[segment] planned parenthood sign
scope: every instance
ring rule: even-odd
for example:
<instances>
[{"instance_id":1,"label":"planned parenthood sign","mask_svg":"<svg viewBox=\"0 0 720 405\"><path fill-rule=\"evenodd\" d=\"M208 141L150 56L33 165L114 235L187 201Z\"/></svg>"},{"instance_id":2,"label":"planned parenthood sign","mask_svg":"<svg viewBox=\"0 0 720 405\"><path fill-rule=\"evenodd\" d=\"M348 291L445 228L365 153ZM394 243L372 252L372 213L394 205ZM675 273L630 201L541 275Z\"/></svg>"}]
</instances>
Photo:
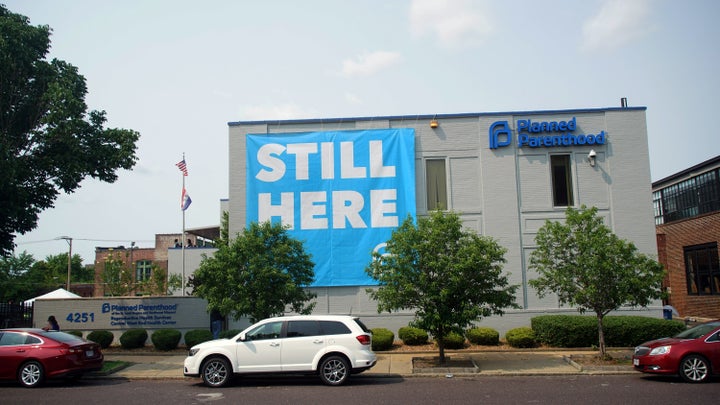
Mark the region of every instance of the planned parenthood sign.
<instances>
[{"instance_id":1,"label":"planned parenthood sign","mask_svg":"<svg viewBox=\"0 0 720 405\"><path fill-rule=\"evenodd\" d=\"M409 215L415 218L415 157L413 129L383 129L372 130L312 132L308 133L247 135L247 222L279 221L288 226L292 235L302 241L315 264L315 280L312 286L343 286L376 284L364 271L371 258L371 251L382 251L393 230Z\"/></svg>"}]
</instances>

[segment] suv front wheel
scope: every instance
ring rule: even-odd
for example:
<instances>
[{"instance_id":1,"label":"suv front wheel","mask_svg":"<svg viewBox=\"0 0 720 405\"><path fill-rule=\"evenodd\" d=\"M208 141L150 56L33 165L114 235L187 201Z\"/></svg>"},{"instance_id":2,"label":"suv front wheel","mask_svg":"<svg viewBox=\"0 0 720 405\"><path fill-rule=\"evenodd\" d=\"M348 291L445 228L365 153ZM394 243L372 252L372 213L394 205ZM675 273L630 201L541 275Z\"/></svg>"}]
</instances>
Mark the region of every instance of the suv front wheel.
<instances>
[{"instance_id":1,"label":"suv front wheel","mask_svg":"<svg viewBox=\"0 0 720 405\"><path fill-rule=\"evenodd\" d=\"M328 385L335 386L341 385L346 382L349 377L351 371L347 361L344 357L337 355L332 355L322 360L319 369L319 375L322 382Z\"/></svg>"},{"instance_id":2,"label":"suv front wheel","mask_svg":"<svg viewBox=\"0 0 720 405\"><path fill-rule=\"evenodd\" d=\"M233 377L233 372L229 361L223 357L212 357L203 363L200 371L203 381L207 386L215 388L216 387L222 387L230 383Z\"/></svg>"}]
</instances>

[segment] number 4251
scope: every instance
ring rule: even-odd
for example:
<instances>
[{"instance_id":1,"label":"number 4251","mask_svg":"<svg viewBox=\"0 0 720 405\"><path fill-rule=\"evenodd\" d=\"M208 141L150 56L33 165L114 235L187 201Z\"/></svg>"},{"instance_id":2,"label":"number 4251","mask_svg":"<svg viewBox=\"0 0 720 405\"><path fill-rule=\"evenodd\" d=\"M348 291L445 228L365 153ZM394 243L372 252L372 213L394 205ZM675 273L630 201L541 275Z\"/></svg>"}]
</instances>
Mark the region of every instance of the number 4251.
<instances>
[{"instance_id":1,"label":"number 4251","mask_svg":"<svg viewBox=\"0 0 720 405\"><path fill-rule=\"evenodd\" d=\"M83 312L85 313L69 313L66 318L67 321L73 323L81 323L94 322L94 313L89 313Z\"/></svg>"}]
</instances>

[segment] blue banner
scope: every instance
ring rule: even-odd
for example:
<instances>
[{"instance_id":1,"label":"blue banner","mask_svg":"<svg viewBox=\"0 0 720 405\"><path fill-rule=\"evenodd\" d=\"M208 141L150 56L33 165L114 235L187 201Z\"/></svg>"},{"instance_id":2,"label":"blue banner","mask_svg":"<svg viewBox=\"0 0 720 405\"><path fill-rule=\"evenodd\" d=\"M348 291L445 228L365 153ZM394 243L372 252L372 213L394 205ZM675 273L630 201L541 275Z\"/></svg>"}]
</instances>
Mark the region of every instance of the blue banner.
<instances>
[{"instance_id":1,"label":"blue banner","mask_svg":"<svg viewBox=\"0 0 720 405\"><path fill-rule=\"evenodd\" d=\"M247 156L247 222L281 221L290 227L289 234L303 242L315 265L315 280L312 286L353 286L378 284L363 271L370 261L372 250L381 251L392 232L409 215L414 218L416 213L415 190L415 156L414 129L392 129L272 134L248 134L246 138Z\"/></svg>"}]
</instances>

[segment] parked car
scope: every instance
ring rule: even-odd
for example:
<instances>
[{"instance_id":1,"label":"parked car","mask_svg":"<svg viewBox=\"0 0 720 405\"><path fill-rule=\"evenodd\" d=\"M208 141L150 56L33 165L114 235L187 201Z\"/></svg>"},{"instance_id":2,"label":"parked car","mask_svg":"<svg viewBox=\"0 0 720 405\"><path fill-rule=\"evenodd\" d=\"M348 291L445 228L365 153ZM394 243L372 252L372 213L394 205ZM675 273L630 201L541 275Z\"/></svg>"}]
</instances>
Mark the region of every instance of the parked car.
<instances>
[{"instance_id":1,"label":"parked car","mask_svg":"<svg viewBox=\"0 0 720 405\"><path fill-rule=\"evenodd\" d=\"M720 374L720 319L698 325L686 330L671 338L664 338L644 343L634 348L633 363L635 370L647 373L673 375L679 375L685 381L695 383L707 381L714 374Z\"/></svg>"},{"instance_id":2,"label":"parked car","mask_svg":"<svg viewBox=\"0 0 720 405\"><path fill-rule=\"evenodd\" d=\"M31 328L16 328L14 329L0 329L0 379L11 379L16 380L25 387L35 387L41 384L47 379L58 378L62 377L76 379L91 371L96 371L102 368L104 357L98 344L64 332Z\"/></svg>"},{"instance_id":3,"label":"parked car","mask_svg":"<svg viewBox=\"0 0 720 405\"><path fill-rule=\"evenodd\" d=\"M323 383L334 386L344 384L351 374L359 373L373 367L376 362L376 356L371 347L372 335L359 318L350 316L314 315L269 318L258 322L229 339L219 339L201 343L190 348L188 355L184 362L184 376L202 377L204 384L210 387L220 387L229 384L235 375L251 374L288 373L317 374Z\"/></svg>"}]
</instances>

